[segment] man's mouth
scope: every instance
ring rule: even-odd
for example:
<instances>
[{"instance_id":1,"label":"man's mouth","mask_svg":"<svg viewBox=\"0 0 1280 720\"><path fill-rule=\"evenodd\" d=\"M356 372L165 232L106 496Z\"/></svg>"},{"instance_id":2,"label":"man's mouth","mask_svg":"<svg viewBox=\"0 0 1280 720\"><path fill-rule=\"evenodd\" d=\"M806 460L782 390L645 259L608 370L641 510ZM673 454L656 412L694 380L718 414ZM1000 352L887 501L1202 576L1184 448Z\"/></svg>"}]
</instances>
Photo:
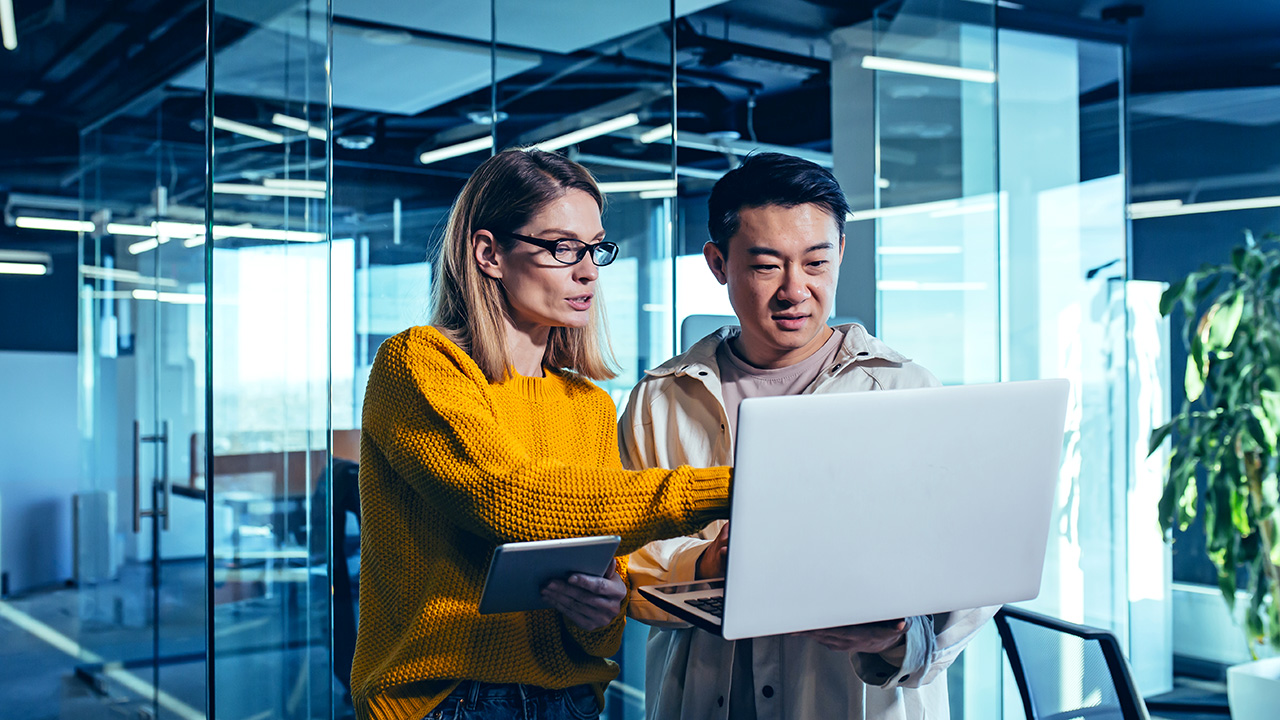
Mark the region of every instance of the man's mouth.
<instances>
[{"instance_id":1,"label":"man's mouth","mask_svg":"<svg viewBox=\"0 0 1280 720\"><path fill-rule=\"evenodd\" d=\"M806 314L775 314L771 318L785 329L799 329L804 326L811 315Z\"/></svg>"}]
</instances>

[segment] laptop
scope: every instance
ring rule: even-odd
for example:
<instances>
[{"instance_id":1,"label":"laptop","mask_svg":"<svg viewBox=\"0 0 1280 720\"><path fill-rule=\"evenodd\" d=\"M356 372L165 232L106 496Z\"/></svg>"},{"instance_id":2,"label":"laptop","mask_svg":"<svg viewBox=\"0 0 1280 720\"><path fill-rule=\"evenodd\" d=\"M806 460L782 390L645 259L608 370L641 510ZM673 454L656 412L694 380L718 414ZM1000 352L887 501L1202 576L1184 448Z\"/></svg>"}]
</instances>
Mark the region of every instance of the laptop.
<instances>
[{"instance_id":1,"label":"laptop","mask_svg":"<svg viewBox=\"0 0 1280 720\"><path fill-rule=\"evenodd\" d=\"M1034 599L1039 592L1063 443L1069 384L1064 378L953 387L744 399L739 408L730 515L730 541L725 578L640 587L641 595L660 609L705 630L733 640L895 619Z\"/></svg>"}]
</instances>

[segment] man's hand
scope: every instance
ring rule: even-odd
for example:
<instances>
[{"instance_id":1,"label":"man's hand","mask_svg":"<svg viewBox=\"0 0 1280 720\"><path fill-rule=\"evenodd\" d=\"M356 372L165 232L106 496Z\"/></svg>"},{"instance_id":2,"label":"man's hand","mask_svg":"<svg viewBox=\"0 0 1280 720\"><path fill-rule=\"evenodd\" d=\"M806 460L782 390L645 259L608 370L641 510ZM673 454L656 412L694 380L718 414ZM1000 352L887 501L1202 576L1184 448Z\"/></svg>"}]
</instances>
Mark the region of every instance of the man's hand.
<instances>
[{"instance_id":1,"label":"man's hand","mask_svg":"<svg viewBox=\"0 0 1280 720\"><path fill-rule=\"evenodd\" d=\"M621 614L623 600L627 597L628 588L617 572L616 560L604 578L575 573L565 580L551 580L542 590L543 599L576 626L588 632L606 627Z\"/></svg>"},{"instance_id":2,"label":"man's hand","mask_svg":"<svg viewBox=\"0 0 1280 720\"><path fill-rule=\"evenodd\" d=\"M816 630L798 634L802 636L809 637L830 649L841 652L854 652L872 654L882 653L904 642L908 623L904 620L891 620L873 623Z\"/></svg>"},{"instance_id":3,"label":"man's hand","mask_svg":"<svg viewBox=\"0 0 1280 720\"><path fill-rule=\"evenodd\" d=\"M728 549L728 521L719 530L716 537L703 551L696 564L695 579L720 578L725 577L725 567Z\"/></svg>"}]
</instances>

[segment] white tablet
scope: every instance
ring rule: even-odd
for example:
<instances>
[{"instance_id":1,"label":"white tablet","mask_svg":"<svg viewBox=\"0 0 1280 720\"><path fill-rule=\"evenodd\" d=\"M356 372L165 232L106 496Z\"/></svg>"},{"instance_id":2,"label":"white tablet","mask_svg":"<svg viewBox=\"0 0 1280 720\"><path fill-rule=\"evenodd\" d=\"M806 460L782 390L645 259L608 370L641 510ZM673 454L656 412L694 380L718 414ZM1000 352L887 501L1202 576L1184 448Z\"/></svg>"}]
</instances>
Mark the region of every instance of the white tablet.
<instances>
[{"instance_id":1,"label":"white tablet","mask_svg":"<svg viewBox=\"0 0 1280 720\"><path fill-rule=\"evenodd\" d=\"M537 610L549 607L541 597L541 590L546 583L554 579L563 579L574 573L603 576L610 570L620 540L619 536L594 536L590 537L509 543L497 547L492 558L479 605L479 614L488 614Z\"/></svg>"}]
</instances>

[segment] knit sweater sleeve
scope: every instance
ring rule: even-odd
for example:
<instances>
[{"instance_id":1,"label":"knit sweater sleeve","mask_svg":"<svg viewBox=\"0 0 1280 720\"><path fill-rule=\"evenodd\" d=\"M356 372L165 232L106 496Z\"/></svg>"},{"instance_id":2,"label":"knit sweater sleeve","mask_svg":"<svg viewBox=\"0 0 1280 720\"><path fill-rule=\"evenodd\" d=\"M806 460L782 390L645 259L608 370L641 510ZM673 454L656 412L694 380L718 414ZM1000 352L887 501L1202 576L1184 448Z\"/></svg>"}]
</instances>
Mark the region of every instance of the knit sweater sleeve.
<instances>
[{"instance_id":1,"label":"knit sweater sleeve","mask_svg":"<svg viewBox=\"0 0 1280 720\"><path fill-rule=\"evenodd\" d=\"M484 376L463 352L433 331L416 329L388 339L380 349L371 372L363 410L363 427L399 477L464 529L497 543L607 534L622 536L619 554L629 553L649 541L691 533L711 520L727 515L730 468L625 471L616 467L568 465L560 461L534 457L498 422Z\"/></svg>"}]
</instances>

